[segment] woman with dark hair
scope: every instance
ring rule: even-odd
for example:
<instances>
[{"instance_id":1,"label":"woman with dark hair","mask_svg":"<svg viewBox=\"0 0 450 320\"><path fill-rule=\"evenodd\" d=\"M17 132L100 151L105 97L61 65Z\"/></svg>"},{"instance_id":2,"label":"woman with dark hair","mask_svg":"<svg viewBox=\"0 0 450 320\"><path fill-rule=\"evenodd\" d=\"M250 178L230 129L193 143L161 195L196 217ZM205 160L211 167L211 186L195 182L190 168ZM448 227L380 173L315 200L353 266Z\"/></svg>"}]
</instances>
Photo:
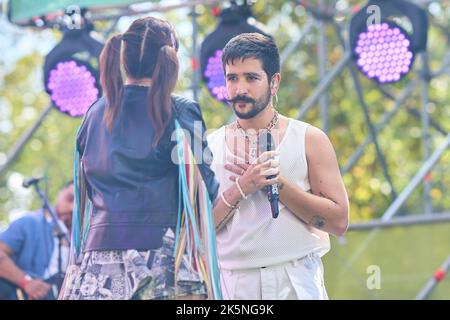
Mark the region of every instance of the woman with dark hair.
<instances>
[{"instance_id":1,"label":"woman with dark hair","mask_svg":"<svg viewBox=\"0 0 450 320\"><path fill-rule=\"evenodd\" d=\"M177 55L178 41L175 31L167 21L152 17L146 17L133 22L126 32L109 39L100 56L100 78L104 94L88 111L77 135L75 161L75 178L76 190L70 265L60 295L60 299L138 299L221 298L217 283L218 275L215 251L214 224L211 209L218 193L218 185L209 167L207 142L202 137L205 127L199 106L195 102L172 94L177 81L179 63ZM185 162L200 145L201 151L194 155L194 164ZM219 205L218 210L225 210L220 200ZM184 129L174 136L175 129Z\"/></svg>"}]
</instances>

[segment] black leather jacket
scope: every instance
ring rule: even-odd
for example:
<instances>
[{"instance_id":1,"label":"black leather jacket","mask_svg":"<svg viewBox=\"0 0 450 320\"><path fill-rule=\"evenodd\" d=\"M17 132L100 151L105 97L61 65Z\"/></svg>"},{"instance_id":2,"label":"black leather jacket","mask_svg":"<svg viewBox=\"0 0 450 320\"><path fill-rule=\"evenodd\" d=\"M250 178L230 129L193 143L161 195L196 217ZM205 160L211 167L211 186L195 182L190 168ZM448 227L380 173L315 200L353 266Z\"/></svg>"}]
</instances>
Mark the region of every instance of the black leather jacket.
<instances>
[{"instance_id":1,"label":"black leather jacket","mask_svg":"<svg viewBox=\"0 0 450 320\"><path fill-rule=\"evenodd\" d=\"M176 143L171 137L174 130L174 119L170 122L158 144L155 148L150 145L154 134L147 111L147 88L130 85L124 87L123 105L115 120L111 134L106 128L102 120L105 108L104 97L96 102L87 113L78 134L77 143L83 168L88 184L88 195L93 204L93 212L84 250L137 249L153 249L161 246L162 237L167 227L175 227L178 213L178 167L171 158ZM198 104L191 100L173 95L173 117L177 118L182 128L191 135L191 147L194 151L194 143L201 147L201 154L206 156L198 166L207 187L211 201L215 201L219 186L209 166L211 153L203 136L205 132L205 126ZM194 121L197 121L197 128L202 128L201 132L194 132Z\"/></svg>"}]
</instances>

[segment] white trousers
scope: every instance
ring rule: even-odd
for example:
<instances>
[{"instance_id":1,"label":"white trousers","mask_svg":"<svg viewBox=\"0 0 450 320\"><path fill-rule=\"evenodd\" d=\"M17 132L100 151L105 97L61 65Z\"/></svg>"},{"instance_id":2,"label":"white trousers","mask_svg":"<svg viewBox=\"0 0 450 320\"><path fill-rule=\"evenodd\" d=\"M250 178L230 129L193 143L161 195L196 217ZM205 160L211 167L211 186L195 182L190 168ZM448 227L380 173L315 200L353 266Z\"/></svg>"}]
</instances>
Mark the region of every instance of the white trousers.
<instances>
[{"instance_id":1,"label":"white trousers","mask_svg":"<svg viewBox=\"0 0 450 320\"><path fill-rule=\"evenodd\" d=\"M320 258L317 254L313 253L302 258L282 264L273 266L253 269L245 269L233 270L221 269L221 287L224 300L327 300L328 298L324 285L323 274L323 265Z\"/></svg>"}]
</instances>

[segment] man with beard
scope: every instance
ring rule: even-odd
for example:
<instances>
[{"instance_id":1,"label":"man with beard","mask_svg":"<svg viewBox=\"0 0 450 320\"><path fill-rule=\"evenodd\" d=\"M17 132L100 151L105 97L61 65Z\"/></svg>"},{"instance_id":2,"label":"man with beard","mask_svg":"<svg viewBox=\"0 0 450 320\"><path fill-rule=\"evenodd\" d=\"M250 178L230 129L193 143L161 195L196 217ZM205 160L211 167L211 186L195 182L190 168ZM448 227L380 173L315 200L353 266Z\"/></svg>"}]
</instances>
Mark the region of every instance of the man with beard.
<instances>
[{"instance_id":1,"label":"man with beard","mask_svg":"<svg viewBox=\"0 0 450 320\"><path fill-rule=\"evenodd\" d=\"M323 282L323 266L320 258L330 249L328 233L340 236L347 230L349 210L347 194L340 173L334 150L327 136L321 130L303 122L280 115L276 110L277 94L281 80L278 48L272 39L257 33L248 33L233 37L224 48L222 58L228 96L237 119L232 123L219 129L208 138L213 157L212 167L220 184L220 197L229 210L215 212L218 251L221 270L221 289L225 299L328 299ZM277 183L279 191L279 215L275 220L272 216L270 203L267 196L266 187ZM264 151L261 132L271 132L276 148L272 151Z\"/></svg>"},{"instance_id":2,"label":"man with beard","mask_svg":"<svg viewBox=\"0 0 450 320\"><path fill-rule=\"evenodd\" d=\"M64 272L67 266L69 251L69 244L62 238L60 244L57 234L56 223L48 212L41 209L34 212L31 212L12 222L6 230L0 234L0 299L6 299L10 300L23 299L38 300L42 299L51 300L56 298L62 276L59 271ZM70 236L72 220L72 214L74 203L74 190L73 183L71 180L59 191L54 209L60 222L61 228Z\"/></svg>"}]
</instances>

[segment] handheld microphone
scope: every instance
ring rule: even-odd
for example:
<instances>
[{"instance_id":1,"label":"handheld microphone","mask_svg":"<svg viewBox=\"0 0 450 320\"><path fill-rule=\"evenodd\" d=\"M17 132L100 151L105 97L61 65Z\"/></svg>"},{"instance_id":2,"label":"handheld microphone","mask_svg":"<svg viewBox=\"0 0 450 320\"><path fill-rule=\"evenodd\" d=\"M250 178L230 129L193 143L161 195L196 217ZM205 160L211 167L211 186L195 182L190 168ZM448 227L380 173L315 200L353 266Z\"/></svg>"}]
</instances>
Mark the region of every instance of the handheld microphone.
<instances>
[{"instance_id":1,"label":"handheld microphone","mask_svg":"<svg viewBox=\"0 0 450 320\"><path fill-rule=\"evenodd\" d=\"M279 214L279 192L277 183L266 187L267 196L270 203L272 215L273 218L277 218ZM271 151L275 150L275 143L272 134L268 131L264 130L259 136L260 148L260 152L262 153L267 151ZM267 179L272 179L276 177L275 175L267 176Z\"/></svg>"},{"instance_id":2,"label":"handheld microphone","mask_svg":"<svg viewBox=\"0 0 450 320\"><path fill-rule=\"evenodd\" d=\"M38 183L39 181L43 179L43 177L35 177L28 179L24 180L22 186L25 188L27 188L34 184Z\"/></svg>"}]
</instances>

